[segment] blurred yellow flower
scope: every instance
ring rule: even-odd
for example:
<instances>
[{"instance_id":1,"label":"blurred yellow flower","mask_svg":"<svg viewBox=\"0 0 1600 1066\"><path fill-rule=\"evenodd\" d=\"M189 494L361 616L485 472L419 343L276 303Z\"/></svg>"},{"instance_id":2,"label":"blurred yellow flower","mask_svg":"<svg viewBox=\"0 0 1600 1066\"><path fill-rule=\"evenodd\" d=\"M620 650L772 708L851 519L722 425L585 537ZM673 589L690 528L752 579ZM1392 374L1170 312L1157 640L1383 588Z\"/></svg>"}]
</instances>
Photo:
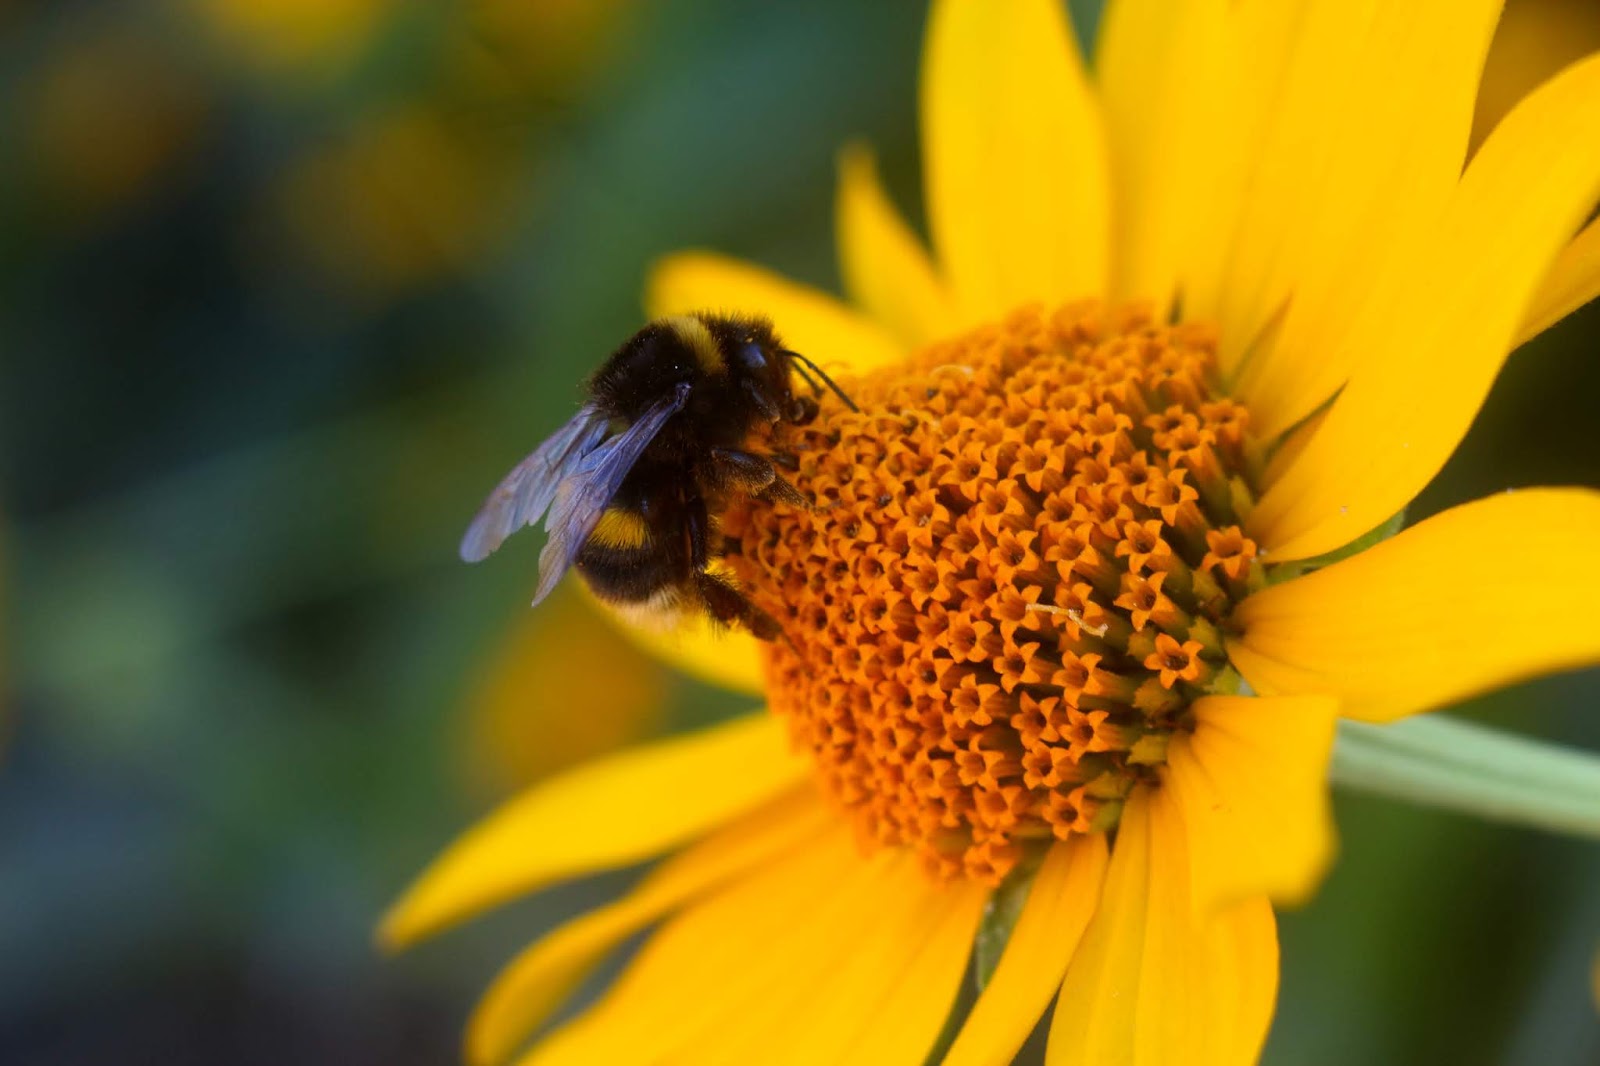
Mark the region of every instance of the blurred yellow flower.
<instances>
[{"instance_id":1,"label":"blurred yellow flower","mask_svg":"<svg viewBox=\"0 0 1600 1066\"><path fill-rule=\"evenodd\" d=\"M461 44L471 46L465 58L478 69L492 68L492 77L505 87L537 92L566 87L586 74L607 52L623 23L621 17L635 7L637 0L471 0L465 5L464 20L469 31Z\"/></svg>"},{"instance_id":2,"label":"blurred yellow flower","mask_svg":"<svg viewBox=\"0 0 1600 1066\"><path fill-rule=\"evenodd\" d=\"M244 58L255 70L281 77L314 78L338 73L363 54L394 5L392 0L181 0L195 9L234 52Z\"/></svg>"},{"instance_id":3,"label":"blurred yellow flower","mask_svg":"<svg viewBox=\"0 0 1600 1066\"><path fill-rule=\"evenodd\" d=\"M935 0L925 46L921 106L932 255L892 207L863 152L843 156L837 214L843 275L855 308L751 266L701 252L669 258L651 280L652 315L712 307L770 313L789 344L838 370L861 411L830 410L796 439L798 488L824 504L811 514L743 505L726 516L730 560L753 599L781 620L791 644L732 639L687 651L762 672L767 713L595 762L520 796L447 851L385 919L383 941L402 946L521 892L683 847L620 900L567 924L523 952L497 979L468 1028L467 1057L479 1065L510 1059L609 949L647 925L663 923L601 1001L533 1046L522 1062L923 1062L945 1024L994 885L1027 889L1006 947L942 1062L1006 1063L1055 1000L1047 1062L1222 1065L1254 1062L1270 1024L1278 976L1273 902L1311 893L1334 850L1325 778L1336 714L1387 723L1518 679L1600 660L1600 573L1573 555L1600 537L1600 493L1533 489L1455 508L1326 566L1302 565L1384 526L1438 471L1467 429L1508 351L1600 290L1600 265L1570 250L1600 191L1600 55L1543 84L1513 109L1463 171L1480 72L1501 5L1488 0L1379 5L1120 0L1109 7L1091 80L1055 0ZM1485 604L1539 624L1484 627Z\"/></svg>"},{"instance_id":4,"label":"blurred yellow flower","mask_svg":"<svg viewBox=\"0 0 1600 1066\"><path fill-rule=\"evenodd\" d=\"M267 213L273 235L307 258L318 272L353 295L386 296L463 268L488 252L503 233L506 215L520 190L514 152L508 144L472 138L427 102L406 103L368 118L293 162L277 183Z\"/></svg>"},{"instance_id":5,"label":"blurred yellow flower","mask_svg":"<svg viewBox=\"0 0 1600 1066\"><path fill-rule=\"evenodd\" d=\"M666 669L626 640L593 606L570 589L553 595L539 612L526 612L485 664L467 703L466 772L477 788L496 796L529 784L586 759L657 733L668 695L669 679Z\"/></svg>"},{"instance_id":6,"label":"blurred yellow flower","mask_svg":"<svg viewBox=\"0 0 1600 1066\"><path fill-rule=\"evenodd\" d=\"M514 217L538 188L539 177L528 168L539 157L527 149L537 110L603 58L629 0L575 3L570 0L475 0L443 19L419 63L429 76L416 94L374 106L291 161L276 179L260 217L262 233L275 251L307 261L312 270L350 296L386 299L471 268L495 252ZM222 0L202 0L219 21L265 58L323 67L355 58L400 10L387 0L341 0L325 5L288 0L260 4Z\"/></svg>"},{"instance_id":7,"label":"blurred yellow flower","mask_svg":"<svg viewBox=\"0 0 1600 1066\"><path fill-rule=\"evenodd\" d=\"M21 157L35 170L40 203L53 207L79 225L92 221L148 192L162 175L183 155L203 128L208 108L202 91L190 72L172 62L161 41L144 32L110 21L82 26L23 87L18 96L26 114L25 149Z\"/></svg>"}]
</instances>

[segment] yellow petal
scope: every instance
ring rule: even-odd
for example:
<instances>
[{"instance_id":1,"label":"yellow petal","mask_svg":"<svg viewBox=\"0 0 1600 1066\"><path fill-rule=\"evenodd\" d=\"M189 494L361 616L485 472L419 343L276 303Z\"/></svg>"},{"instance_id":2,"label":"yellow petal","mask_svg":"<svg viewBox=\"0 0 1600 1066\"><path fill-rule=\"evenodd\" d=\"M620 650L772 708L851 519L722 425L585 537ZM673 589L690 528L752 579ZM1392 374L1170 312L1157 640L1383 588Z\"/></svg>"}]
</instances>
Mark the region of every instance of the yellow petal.
<instances>
[{"instance_id":1,"label":"yellow petal","mask_svg":"<svg viewBox=\"0 0 1600 1066\"><path fill-rule=\"evenodd\" d=\"M1232 233L1225 236L1216 261L1221 271L1208 287L1216 296L1188 310L1215 318L1222 330L1223 368L1231 373L1239 358L1282 307L1294 279L1295 229L1304 215L1330 198L1326 180L1340 141L1348 135L1349 122L1341 117L1349 109L1351 119L1363 112L1354 108L1368 99L1355 87L1363 48L1369 44L1363 31L1371 24L1377 0L1312 0L1298 5L1260 5L1299 9L1299 17L1289 27L1289 37L1277 43L1287 62L1281 80L1260 86L1274 95L1247 171L1238 178L1249 190Z\"/></svg>"},{"instance_id":2,"label":"yellow petal","mask_svg":"<svg viewBox=\"0 0 1600 1066\"><path fill-rule=\"evenodd\" d=\"M1406 261L1405 248L1421 239L1445 208L1465 161L1477 85L1503 0L1415 0L1399 4L1380 4L1353 36L1339 38L1354 54L1316 53L1339 67L1320 72L1331 81L1303 86L1325 113L1326 126L1295 137L1309 172L1286 177L1287 230L1268 233L1260 247L1275 251L1261 305L1249 313L1269 317L1290 301L1274 344L1252 360L1239 384L1258 434L1276 436L1316 409L1344 382L1362 348L1340 344L1357 325L1355 311L1385 289L1384 265ZM1354 11L1362 6L1343 0L1334 7L1342 27L1364 17Z\"/></svg>"},{"instance_id":3,"label":"yellow petal","mask_svg":"<svg viewBox=\"0 0 1600 1066\"><path fill-rule=\"evenodd\" d=\"M1536 287L1600 193L1600 60L1598 56L1572 67L1531 95L1496 129L1468 168L1435 236L1393 279L1384 296L1386 315L1364 315L1345 342L1361 353L1357 367L1315 437L1263 496L1251 517L1252 534L1277 560L1307 557L1333 550L1370 530L1401 509L1444 463L1472 420L1513 341Z\"/></svg>"},{"instance_id":4,"label":"yellow petal","mask_svg":"<svg viewBox=\"0 0 1600 1066\"><path fill-rule=\"evenodd\" d=\"M1108 171L1101 120L1060 0L934 0L922 60L921 109L927 206L934 243L943 270L967 322L996 318L1022 303L1041 300L1053 303L1105 294L1109 240Z\"/></svg>"},{"instance_id":5,"label":"yellow petal","mask_svg":"<svg viewBox=\"0 0 1600 1066\"><path fill-rule=\"evenodd\" d=\"M784 343L822 366L830 375L849 376L900 363L907 350L889 331L824 292L793 282L763 268L709 252L683 252L666 257L654 266L647 286L646 311L651 316L708 311L737 312L770 317Z\"/></svg>"},{"instance_id":6,"label":"yellow petal","mask_svg":"<svg viewBox=\"0 0 1600 1066\"><path fill-rule=\"evenodd\" d=\"M806 1064L837 1062L921 1065L943 1026L960 985L987 892L974 884L942 885L931 883L915 859L904 854L889 860L881 874L862 887L859 898L840 923L804 930L775 984L767 986L758 1004L736 1012L694 1043L684 1062Z\"/></svg>"},{"instance_id":7,"label":"yellow petal","mask_svg":"<svg viewBox=\"0 0 1600 1066\"><path fill-rule=\"evenodd\" d=\"M1261 476L1263 485L1271 485L1290 467L1320 428L1326 417L1325 409L1310 417L1279 439Z\"/></svg>"},{"instance_id":8,"label":"yellow petal","mask_svg":"<svg viewBox=\"0 0 1600 1066\"><path fill-rule=\"evenodd\" d=\"M1519 346L1600 295L1600 218L1589 224L1563 249L1541 284L1524 318L1514 346Z\"/></svg>"},{"instance_id":9,"label":"yellow petal","mask_svg":"<svg viewBox=\"0 0 1600 1066\"><path fill-rule=\"evenodd\" d=\"M1387 5L1373 0L1310 0L1301 10L1286 78L1273 88L1278 100L1249 177L1250 193L1227 258L1218 307L1224 368L1229 370L1293 296L1296 317L1350 311L1336 302L1371 282L1362 270L1385 257L1396 235L1436 213L1457 178L1465 152L1477 81L1499 0L1429 0Z\"/></svg>"},{"instance_id":10,"label":"yellow petal","mask_svg":"<svg viewBox=\"0 0 1600 1066\"><path fill-rule=\"evenodd\" d=\"M1533 489L1498 495L1446 511L1352 557L1250 596L1234 612L1244 634L1229 645L1229 657L1258 692L1330 694L1340 701L1342 714L1380 723L1445 705L1514 681L1600 661L1600 627L1595 624L1595 604L1600 601L1600 567L1593 565L1593 546L1600 543L1600 493L1573 489Z\"/></svg>"},{"instance_id":11,"label":"yellow petal","mask_svg":"<svg viewBox=\"0 0 1600 1066\"><path fill-rule=\"evenodd\" d=\"M1229 275L1235 239L1247 210L1256 206L1257 170L1274 155L1268 151L1270 137L1275 135L1286 81L1299 62L1307 5L1299 3L1224 4L1224 24L1209 71L1202 86L1174 85L1175 94L1197 93L1198 103L1178 102L1176 106L1193 109L1206 139L1199 156L1188 161L1194 173L1155 175L1152 180L1180 185L1187 200L1200 206L1186 247L1181 239L1173 241L1180 257L1179 288L1185 315L1193 319L1219 321L1224 297L1232 292ZM1147 24L1137 32L1164 44L1153 51L1152 64L1164 58L1185 65L1203 61L1202 57L1185 55L1183 39L1170 40L1146 20L1164 17L1163 4L1140 0ZM1128 122L1138 123L1137 109L1125 108ZM1130 48L1138 50L1138 37L1130 32ZM1119 208L1119 217L1138 207ZM1157 78L1153 69L1145 77ZM1102 51L1112 46L1106 39Z\"/></svg>"},{"instance_id":12,"label":"yellow petal","mask_svg":"<svg viewBox=\"0 0 1600 1066\"><path fill-rule=\"evenodd\" d=\"M469 831L429 868L386 915L378 935L386 948L402 947L487 908L562 879L637 862L685 842L786 790L806 775L808 761L790 753L784 725L763 711L711 728L626 751L569 771L525 791Z\"/></svg>"},{"instance_id":13,"label":"yellow petal","mask_svg":"<svg viewBox=\"0 0 1600 1066\"><path fill-rule=\"evenodd\" d=\"M581 581L564 585L537 611L520 610L509 631L478 672L480 679L466 702L468 760L474 782L482 785L484 794L501 797L556 772L662 732L660 722L669 700L670 673L623 639L612 625L572 590L586 587ZM581 716L570 713L573 705L585 708Z\"/></svg>"},{"instance_id":14,"label":"yellow petal","mask_svg":"<svg viewBox=\"0 0 1600 1066\"><path fill-rule=\"evenodd\" d=\"M1480 145L1504 115L1529 92L1557 71L1593 52L1600 51L1600 6L1586 0L1518 0L1508 3L1496 32L1482 78L1473 129L1473 146Z\"/></svg>"},{"instance_id":15,"label":"yellow petal","mask_svg":"<svg viewBox=\"0 0 1600 1066\"><path fill-rule=\"evenodd\" d=\"M747 632L714 625L707 617L689 616L670 628L659 628L631 620L622 612L594 596L586 584L580 582L580 587L627 639L657 659L695 678L732 691L758 696L765 693L765 672L760 641Z\"/></svg>"},{"instance_id":16,"label":"yellow petal","mask_svg":"<svg viewBox=\"0 0 1600 1066\"><path fill-rule=\"evenodd\" d=\"M940 886L930 883L913 856L886 851L863 859L846 828L729 888L667 923L595 1008L561 1031L524 1061L528 1064L668 1061L700 1064L858 1062L919 1064L936 1036L956 992L986 893L973 885Z\"/></svg>"},{"instance_id":17,"label":"yellow petal","mask_svg":"<svg viewBox=\"0 0 1600 1066\"><path fill-rule=\"evenodd\" d=\"M1274 1015L1279 975L1279 949L1275 918L1268 900L1263 897L1242 903L1217 916L1216 949L1223 955L1222 972L1235 974L1236 980L1230 1049L1222 1061L1242 1064L1258 1062Z\"/></svg>"},{"instance_id":18,"label":"yellow petal","mask_svg":"<svg viewBox=\"0 0 1600 1066\"><path fill-rule=\"evenodd\" d=\"M899 938L872 965L863 967L866 979L856 986L862 995L836 998L832 989L827 993L829 1005L840 1004L845 1010L833 1013L843 1024L842 1031L856 1034L847 1041L823 1041L811 1046L804 1018L794 1019L796 1046L790 1061L800 1064L830 1061L921 1066L946 1022L967 968L969 954L988 893L975 886L932 886L921 883L911 890L936 899L933 915ZM835 1047L839 1053L835 1058L825 1054ZM890 901L904 907L904 897Z\"/></svg>"},{"instance_id":19,"label":"yellow petal","mask_svg":"<svg viewBox=\"0 0 1600 1066\"><path fill-rule=\"evenodd\" d=\"M1537 0L1532 3L1509 3L1497 32L1484 74L1474 126L1474 142L1481 142L1505 114L1527 93L1552 74L1600 48L1600 6L1584 0ZM1514 346L1522 345L1600 294L1600 224L1592 223L1564 251L1536 295Z\"/></svg>"},{"instance_id":20,"label":"yellow petal","mask_svg":"<svg viewBox=\"0 0 1600 1066\"><path fill-rule=\"evenodd\" d=\"M1177 799L1190 835L1196 906L1205 913L1263 893L1278 902L1300 903L1316 888L1334 852L1334 834L1329 805L1328 771L1338 706L1332 698L1311 696L1278 698L1214 696L1195 702L1196 727L1192 734L1173 737L1162 779Z\"/></svg>"},{"instance_id":21,"label":"yellow petal","mask_svg":"<svg viewBox=\"0 0 1600 1066\"><path fill-rule=\"evenodd\" d=\"M812 845L756 870L675 916L654 934L599 1002L536 1046L519 1066L660 1061L709 1026L756 1002L779 973L793 965L806 933L828 926L836 936L847 932L841 917L854 903L844 892L861 888L883 874L883 862L862 861L846 827L841 825ZM769 950L741 967L747 954L764 945Z\"/></svg>"},{"instance_id":22,"label":"yellow petal","mask_svg":"<svg viewBox=\"0 0 1600 1066\"><path fill-rule=\"evenodd\" d=\"M1108 857L1104 834L1096 834L1053 845L1035 876L1025 903L996 969L943 1062L943 1066L1007 1066L1050 1004L1085 929L1097 906Z\"/></svg>"},{"instance_id":23,"label":"yellow petal","mask_svg":"<svg viewBox=\"0 0 1600 1066\"><path fill-rule=\"evenodd\" d=\"M734 877L780 858L820 834L836 820L812 788L803 788L735 822L663 863L624 898L570 921L525 950L502 971L476 1008L466 1034L466 1060L474 1066L487 1066L505 1061L571 992L601 958L625 938L669 912L705 894Z\"/></svg>"},{"instance_id":24,"label":"yellow petal","mask_svg":"<svg viewBox=\"0 0 1600 1066\"><path fill-rule=\"evenodd\" d=\"M1193 906L1186 829L1176 799L1166 789L1136 791L1124 810L1099 907L1069 968L1057 1001L1046 1058L1048 1066L1171 1066L1244 1066L1255 1061L1264 1040L1276 990L1277 956L1274 919L1265 897L1256 897L1215 915L1204 915Z\"/></svg>"},{"instance_id":25,"label":"yellow petal","mask_svg":"<svg viewBox=\"0 0 1600 1066\"><path fill-rule=\"evenodd\" d=\"M1164 317L1176 293L1177 275L1189 252L1214 223L1215 180L1222 162L1216 141L1223 116L1238 121L1231 105L1244 89L1234 72L1257 64L1239 64L1231 47L1237 40L1235 23L1244 17L1217 0L1121 0L1105 9L1096 56L1096 74L1104 105L1114 204L1111 291L1114 298L1152 300L1158 317Z\"/></svg>"},{"instance_id":26,"label":"yellow petal","mask_svg":"<svg viewBox=\"0 0 1600 1066\"><path fill-rule=\"evenodd\" d=\"M938 276L922 243L905 222L882 188L871 152L863 146L853 146L840 153L836 221L843 286L850 299L889 329L909 351L953 333L955 321L951 298Z\"/></svg>"}]
</instances>

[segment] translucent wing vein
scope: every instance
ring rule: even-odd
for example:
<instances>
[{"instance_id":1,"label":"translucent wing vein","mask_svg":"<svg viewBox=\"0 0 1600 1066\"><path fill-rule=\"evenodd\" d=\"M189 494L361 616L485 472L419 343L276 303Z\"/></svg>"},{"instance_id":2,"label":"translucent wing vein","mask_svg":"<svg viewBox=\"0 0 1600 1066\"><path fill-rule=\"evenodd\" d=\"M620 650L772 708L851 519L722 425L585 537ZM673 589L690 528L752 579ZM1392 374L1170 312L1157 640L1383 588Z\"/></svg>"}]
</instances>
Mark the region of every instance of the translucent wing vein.
<instances>
[{"instance_id":1,"label":"translucent wing vein","mask_svg":"<svg viewBox=\"0 0 1600 1066\"><path fill-rule=\"evenodd\" d=\"M683 383L669 396L663 398L620 433L603 441L580 460L560 482L544 526L549 536L540 556L540 581L532 604L536 605L546 597L572 563L605 508L645 449L674 414L681 410L690 392L689 384Z\"/></svg>"},{"instance_id":2,"label":"translucent wing vein","mask_svg":"<svg viewBox=\"0 0 1600 1066\"><path fill-rule=\"evenodd\" d=\"M550 506L568 468L596 449L605 435L608 420L592 405L585 405L562 427L512 470L492 492L469 526L460 544L459 553L464 562L478 562L491 554L513 533L539 520Z\"/></svg>"}]
</instances>

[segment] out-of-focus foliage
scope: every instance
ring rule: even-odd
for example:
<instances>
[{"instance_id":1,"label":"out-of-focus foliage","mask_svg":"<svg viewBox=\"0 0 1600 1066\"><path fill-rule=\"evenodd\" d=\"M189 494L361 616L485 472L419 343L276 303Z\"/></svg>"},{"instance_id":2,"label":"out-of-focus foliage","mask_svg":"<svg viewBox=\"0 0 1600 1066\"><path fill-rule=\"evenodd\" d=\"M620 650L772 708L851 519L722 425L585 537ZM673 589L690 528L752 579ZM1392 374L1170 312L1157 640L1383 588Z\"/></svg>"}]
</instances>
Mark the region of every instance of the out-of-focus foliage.
<instances>
[{"instance_id":1,"label":"out-of-focus foliage","mask_svg":"<svg viewBox=\"0 0 1600 1066\"><path fill-rule=\"evenodd\" d=\"M80 231L106 221L106 214L150 193L194 150L209 121L211 104L195 71L167 61L165 46L143 27L130 31L104 18L90 18L50 62L24 74L21 89L21 157L30 178L25 201L9 206Z\"/></svg>"},{"instance_id":2,"label":"out-of-focus foliage","mask_svg":"<svg viewBox=\"0 0 1600 1066\"><path fill-rule=\"evenodd\" d=\"M206 22L216 38L220 58L241 63L285 88L315 91L320 83L349 69L374 42L396 5L392 0L171 0L184 6L183 13Z\"/></svg>"},{"instance_id":3,"label":"out-of-focus foliage","mask_svg":"<svg viewBox=\"0 0 1600 1066\"><path fill-rule=\"evenodd\" d=\"M571 410L582 375L639 322L639 281L652 258L687 245L709 245L832 286L832 166L837 146L859 136L874 142L893 193L916 212L915 78L923 0L756 5L732 0L153 0L0 2L0 499L7 717L0 767L0 1062L448 1062L482 977L557 917L610 894L613 884L571 886L390 962L370 948L374 918L412 874L505 790L633 734L707 720L744 704L646 666L577 600L527 612L538 543L530 534L474 569L455 561L456 536L487 488ZM1600 929L1594 849L1369 800L1341 803L1344 857L1326 891L1285 923L1285 983L1269 1063L1580 1062L1600 1060L1585 980ZM1512 359L1469 441L1418 507L1421 514L1516 483L1600 483L1591 411L1600 389L1600 318L1591 308ZM1593 673L1516 689L1470 709L1497 722L1600 748ZM1575 0L1511 0L1504 31L1581 7ZM1486 604L1485 632L1518 622Z\"/></svg>"},{"instance_id":4,"label":"out-of-focus foliage","mask_svg":"<svg viewBox=\"0 0 1600 1066\"><path fill-rule=\"evenodd\" d=\"M494 247L504 219L514 211L523 174L505 146L490 139L462 137L435 107L408 103L367 116L359 127L336 133L294 161L279 175L261 212L264 234L276 235L285 245L279 253L296 259L327 284L344 289L351 300L403 291L469 267Z\"/></svg>"}]
</instances>

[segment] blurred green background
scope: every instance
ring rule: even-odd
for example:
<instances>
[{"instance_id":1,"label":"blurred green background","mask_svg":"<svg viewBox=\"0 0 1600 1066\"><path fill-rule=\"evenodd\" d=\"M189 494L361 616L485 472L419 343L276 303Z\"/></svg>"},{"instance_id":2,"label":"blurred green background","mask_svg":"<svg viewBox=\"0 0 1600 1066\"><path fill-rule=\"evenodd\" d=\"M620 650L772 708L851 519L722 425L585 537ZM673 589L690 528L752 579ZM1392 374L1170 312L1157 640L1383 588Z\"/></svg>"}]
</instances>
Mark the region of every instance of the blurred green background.
<instances>
[{"instance_id":1,"label":"blurred green background","mask_svg":"<svg viewBox=\"0 0 1600 1066\"><path fill-rule=\"evenodd\" d=\"M6 709L0 743L0 1063L451 1063L465 1012L499 964L542 928L626 883L624 874L552 891L392 961L369 946L377 913L454 834L524 783L611 745L730 713L739 703L645 663L573 597L527 612L536 554L527 543L471 570L456 563L455 539L486 489L570 410L581 375L639 323L640 281L653 258L684 245L714 246L832 287L832 159L838 144L864 135L878 147L891 188L916 217L915 85L922 0L759 5L725 0L147 0L122 3L0 1L0 442ZM1285 978L1269 1063L1594 1063L1600 1050L1587 972L1600 938L1600 848L1362 798L1341 799L1344 858L1315 904L1283 919ZM1591 307L1513 358L1469 440L1412 512L1414 517L1514 484L1599 483L1600 315ZM1485 120L1558 63L1600 47L1600 12L1590 0L1513 0L1482 102ZM1593 671L1516 688L1466 710L1501 724L1600 750L1600 675ZM1527 620L1514 604L1483 604L1483 639ZM1575 545L1573 565L1595 565L1595 545ZM1082 29L1100 5L1074 3ZM1493 565L1518 565L1510 543Z\"/></svg>"}]
</instances>

